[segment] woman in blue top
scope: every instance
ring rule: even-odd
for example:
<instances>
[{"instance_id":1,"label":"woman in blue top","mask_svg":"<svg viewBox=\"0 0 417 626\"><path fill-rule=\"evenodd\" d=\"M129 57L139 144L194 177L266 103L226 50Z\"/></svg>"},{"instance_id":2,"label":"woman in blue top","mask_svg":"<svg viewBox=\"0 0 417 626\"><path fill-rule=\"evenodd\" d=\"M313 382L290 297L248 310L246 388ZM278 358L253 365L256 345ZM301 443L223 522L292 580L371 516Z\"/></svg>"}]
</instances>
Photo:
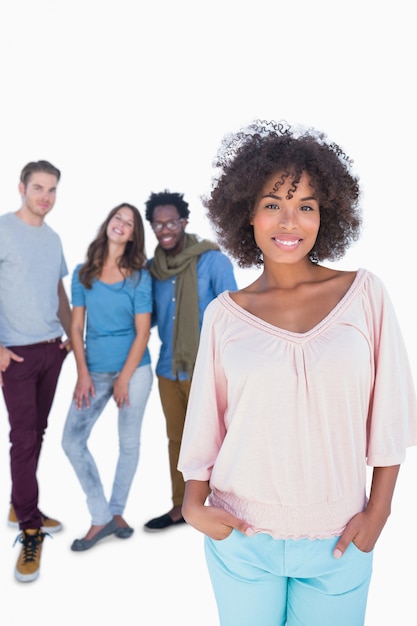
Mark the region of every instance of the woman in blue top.
<instances>
[{"instance_id":1,"label":"woman in blue top","mask_svg":"<svg viewBox=\"0 0 417 626\"><path fill-rule=\"evenodd\" d=\"M141 425L153 378L147 344L149 339L152 307L152 285L149 273L145 268L144 233L143 223L138 208L124 202L112 210L100 228L97 236L88 248L86 261L75 269L72 280L72 314L71 339L76 361L78 377L71 406L65 424L62 444L86 495L92 524L84 538L75 540L70 548L75 551L86 551L106 536L114 534L120 538L129 538L134 531L122 517L131 485L138 465ZM110 501L105 497L97 466L87 444L92 429L112 395L118 409L119 456Z\"/></svg>"}]
</instances>

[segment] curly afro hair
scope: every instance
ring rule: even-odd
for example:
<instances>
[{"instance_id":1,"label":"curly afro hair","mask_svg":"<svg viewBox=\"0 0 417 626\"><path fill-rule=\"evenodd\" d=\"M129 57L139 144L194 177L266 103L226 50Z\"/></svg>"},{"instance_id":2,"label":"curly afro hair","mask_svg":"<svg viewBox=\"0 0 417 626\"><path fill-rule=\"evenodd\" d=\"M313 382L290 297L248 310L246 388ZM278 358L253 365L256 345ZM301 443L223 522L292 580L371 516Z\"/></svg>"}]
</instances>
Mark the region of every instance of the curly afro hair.
<instances>
[{"instance_id":1,"label":"curly afro hair","mask_svg":"<svg viewBox=\"0 0 417 626\"><path fill-rule=\"evenodd\" d=\"M242 268L263 265L262 254L255 242L251 221L259 193L267 179L273 174L279 172L283 174L283 181L290 176L295 189L304 171L309 175L319 202L320 212L320 227L314 247L310 254L310 261L317 263L324 260L336 260L342 258L351 243L359 238L361 223L360 211L358 206L360 193L358 179L350 171L352 162L337 144L328 142L325 134L313 129L294 129L285 122L255 120L246 128L224 138L214 163L220 172L214 180L211 194L203 199L203 204L218 236L219 242Z\"/></svg>"},{"instance_id":2,"label":"curly afro hair","mask_svg":"<svg viewBox=\"0 0 417 626\"><path fill-rule=\"evenodd\" d=\"M152 222L154 210L158 206L172 205L176 207L180 218L188 218L190 213L187 202L183 198L183 194L172 192L166 189L162 192L156 193L152 192L145 204L145 217L147 221Z\"/></svg>"}]
</instances>

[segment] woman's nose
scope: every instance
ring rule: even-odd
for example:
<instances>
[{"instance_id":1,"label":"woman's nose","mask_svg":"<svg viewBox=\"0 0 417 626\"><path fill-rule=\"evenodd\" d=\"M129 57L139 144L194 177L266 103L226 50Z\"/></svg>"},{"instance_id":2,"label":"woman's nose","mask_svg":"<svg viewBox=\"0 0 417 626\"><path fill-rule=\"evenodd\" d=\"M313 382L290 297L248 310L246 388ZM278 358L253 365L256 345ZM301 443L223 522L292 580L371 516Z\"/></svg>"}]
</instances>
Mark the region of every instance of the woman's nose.
<instances>
[{"instance_id":1,"label":"woman's nose","mask_svg":"<svg viewBox=\"0 0 417 626\"><path fill-rule=\"evenodd\" d=\"M288 208L282 208L279 212L279 222L281 226L287 229L293 228L297 224L296 213L292 209Z\"/></svg>"}]
</instances>

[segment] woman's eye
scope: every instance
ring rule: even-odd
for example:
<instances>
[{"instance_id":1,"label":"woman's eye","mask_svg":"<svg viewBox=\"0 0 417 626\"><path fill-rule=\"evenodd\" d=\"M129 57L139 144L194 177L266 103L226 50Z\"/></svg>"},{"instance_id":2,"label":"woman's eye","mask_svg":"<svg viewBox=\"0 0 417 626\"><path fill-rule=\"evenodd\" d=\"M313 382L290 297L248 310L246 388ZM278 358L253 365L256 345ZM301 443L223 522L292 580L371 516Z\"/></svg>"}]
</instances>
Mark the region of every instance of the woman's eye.
<instances>
[{"instance_id":1,"label":"woman's eye","mask_svg":"<svg viewBox=\"0 0 417 626\"><path fill-rule=\"evenodd\" d=\"M308 205L304 205L300 207L300 210L303 211L312 211L314 210L312 206Z\"/></svg>"},{"instance_id":2,"label":"woman's eye","mask_svg":"<svg viewBox=\"0 0 417 626\"><path fill-rule=\"evenodd\" d=\"M279 207L277 204L271 203L269 204L267 204L265 208L272 210L276 210L280 208Z\"/></svg>"}]
</instances>

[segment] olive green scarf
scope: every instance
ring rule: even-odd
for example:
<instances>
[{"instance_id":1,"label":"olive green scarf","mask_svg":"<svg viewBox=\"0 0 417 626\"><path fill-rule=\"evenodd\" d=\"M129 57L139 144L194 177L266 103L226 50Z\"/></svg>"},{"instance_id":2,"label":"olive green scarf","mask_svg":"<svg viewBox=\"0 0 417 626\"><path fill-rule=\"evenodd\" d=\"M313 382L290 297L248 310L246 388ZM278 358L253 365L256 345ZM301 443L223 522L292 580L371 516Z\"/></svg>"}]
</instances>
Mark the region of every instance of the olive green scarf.
<instances>
[{"instance_id":1,"label":"olive green scarf","mask_svg":"<svg viewBox=\"0 0 417 626\"><path fill-rule=\"evenodd\" d=\"M177 275L176 286L176 310L173 334L173 374L176 375L178 371L186 371L191 377L193 370L197 353L200 333L197 279L197 261L199 256L208 250L220 250L217 245L207 240L201 240L195 235L186 233L184 239L184 247L180 253L170 256L158 244L156 248L154 258L150 269L152 276L159 280L166 280Z\"/></svg>"}]
</instances>

